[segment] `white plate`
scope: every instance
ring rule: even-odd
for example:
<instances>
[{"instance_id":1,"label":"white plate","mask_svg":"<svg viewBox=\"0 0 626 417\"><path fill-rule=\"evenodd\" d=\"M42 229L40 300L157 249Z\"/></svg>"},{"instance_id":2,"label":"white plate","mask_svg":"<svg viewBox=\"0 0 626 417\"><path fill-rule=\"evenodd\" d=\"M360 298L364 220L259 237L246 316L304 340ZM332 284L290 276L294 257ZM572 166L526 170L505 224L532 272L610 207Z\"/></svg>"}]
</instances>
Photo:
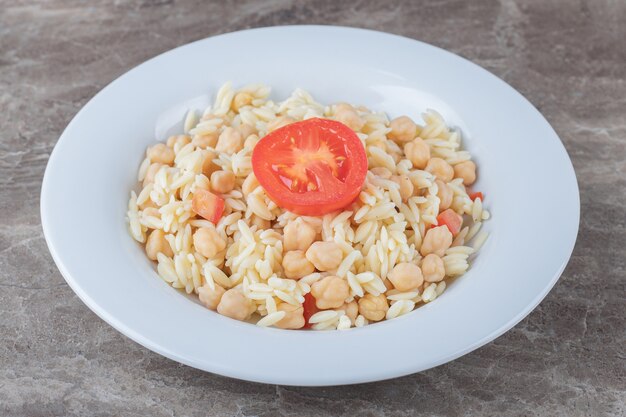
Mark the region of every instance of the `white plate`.
<instances>
[{"instance_id":1,"label":"white plate","mask_svg":"<svg viewBox=\"0 0 626 417\"><path fill-rule=\"evenodd\" d=\"M393 35L351 28L301 26L255 29L213 37L169 51L133 69L99 92L76 116L63 133L50 158L43 182L41 201L42 223L48 246L66 281L87 306L119 331L144 346L171 359L204 370L245 380L294 385L333 385L379 380L421 371L453 360L496 338L525 317L547 294L562 272L570 256L577 234L579 215L579 195L573 167L557 135L543 117L526 99L498 78L463 58L426 44ZM492 218L487 224L491 235L468 273L451 285L440 299L398 319L344 332L288 331L264 328L231 320L205 309L158 279L154 266L129 236L124 218L129 191L135 184L136 172L147 145L175 130L187 107L203 107L218 86L229 79L238 85L259 81L273 86L273 98L282 99L298 86L307 89L322 103L341 101L360 103L393 116L407 114L417 118L426 107L438 110L448 122L462 128L466 145L479 165L480 179L476 187L484 192Z\"/></svg>"}]
</instances>

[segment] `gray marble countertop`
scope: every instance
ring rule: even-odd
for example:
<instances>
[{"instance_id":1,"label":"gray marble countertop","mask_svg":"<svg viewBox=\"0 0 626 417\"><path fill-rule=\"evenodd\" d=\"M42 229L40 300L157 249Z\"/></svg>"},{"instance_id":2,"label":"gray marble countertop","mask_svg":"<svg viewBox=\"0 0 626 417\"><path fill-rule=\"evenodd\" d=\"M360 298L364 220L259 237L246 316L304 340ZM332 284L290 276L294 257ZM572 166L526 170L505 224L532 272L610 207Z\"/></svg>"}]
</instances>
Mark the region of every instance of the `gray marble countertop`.
<instances>
[{"instance_id":1,"label":"gray marble countertop","mask_svg":"<svg viewBox=\"0 0 626 417\"><path fill-rule=\"evenodd\" d=\"M62 0L40 1L0 0L0 415L17 416L207 416L367 416L460 415L511 416L626 416L625 328L626 229L626 2L618 0L504 0L404 2L367 0L271 1L94 1ZM41 181L49 154L66 124L95 93L122 73L154 55L194 40L249 27L310 23L355 26L386 31L425 41L462 55L495 73L523 93L548 119L562 139L574 163L580 187L582 211L578 241L571 260L556 287L533 313L502 337L460 359L426 372L384 382L331 388L297 388L248 383L206 373L172 362L128 340L92 313L65 284L48 251L40 227L39 200Z\"/></svg>"}]
</instances>

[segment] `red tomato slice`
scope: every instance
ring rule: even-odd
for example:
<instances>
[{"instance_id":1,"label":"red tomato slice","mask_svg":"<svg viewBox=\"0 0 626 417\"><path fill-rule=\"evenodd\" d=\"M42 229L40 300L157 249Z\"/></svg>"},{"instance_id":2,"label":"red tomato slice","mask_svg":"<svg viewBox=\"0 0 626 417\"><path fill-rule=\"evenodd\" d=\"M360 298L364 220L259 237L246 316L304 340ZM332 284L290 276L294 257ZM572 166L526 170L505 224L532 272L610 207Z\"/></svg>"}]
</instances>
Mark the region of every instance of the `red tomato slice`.
<instances>
[{"instance_id":1,"label":"red tomato slice","mask_svg":"<svg viewBox=\"0 0 626 417\"><path fill-rule=\"evenodd\" d=\"M321 215L344 208L358 196L365 179L368 164L364 146L353 130L340 122L317 118L313 118L287 125L272 132L260 140L255 147L252 156L252 165L255 176L270 198L280 207L301 215Z\"/></svg>"},{"instance_id":2,"label":"red tomato slice","mask_svg":"<svg viewBox=\"0 0 626 417\"><path fill-rule=\"evenodd\" d=\"M438 225L446 225L452 234L455 235L460 231L463 219L462 217L451 209L447 209L439 214L437 217Z\"/></svg>"},{"instance_id":3,"label":"red tomato slice","mask_svg":"<svg viewBox=\"0 0 626 417\"><path fill-rule=\"evenodd\" d=\"M305 326L304 324L303 329L311 328L311 324L309 322L310 317L319 311L316 305L316 299L311 295L313 294L309 293L304 296L305 300L303 304L303 313L305 321Z\"/></svg>"},{"instance_id":4,"label":"red tomato slice","mask_svg":"<svg viewBox=\"0 0 626 417\"><path fill-rule=\"evenodd\" d=\"M469 194L470 199L472 200L476 200L476 198L480 198L482 202L483 200L484 202L484 198L482 192L476 192Z\"/></svg>"},{"instance_id":5,"label":"red tomato slice","mask_svg":"<svg viewBox=\"0 0 626 417\"><path fill-rule=\"evenodd\" d=\"M192 209L195 213L208 220L216 224L222 216L224 209L224 200L220 197L204 189L199 189L194 193L192 201Z\"/></svg>"}]
</instances>

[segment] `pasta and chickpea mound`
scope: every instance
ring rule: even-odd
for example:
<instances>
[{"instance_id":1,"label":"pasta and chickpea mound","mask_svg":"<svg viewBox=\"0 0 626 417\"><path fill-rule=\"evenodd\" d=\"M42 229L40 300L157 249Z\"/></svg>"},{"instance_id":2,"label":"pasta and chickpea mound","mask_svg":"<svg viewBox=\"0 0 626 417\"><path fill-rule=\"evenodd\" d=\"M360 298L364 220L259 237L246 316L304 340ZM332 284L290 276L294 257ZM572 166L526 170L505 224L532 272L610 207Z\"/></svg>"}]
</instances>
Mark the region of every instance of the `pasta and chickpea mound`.
<instances>
[{"instance_id":1,"label":"pasta and chickpea mound","mask_svg":"<svg viewBox=\"0 0 626 417\"><path fill-rule=\"evenodd\" d=\"M237 90L228 82L218 92L214 104L201 115L191 110L184 119L184 133L149 147L138 172L139 192L131 191L127 214L131 236L145 247L146 256L157 263L158 275L172 287L196 294L204 306L230 318L286 329L347 329L401 316L441 295L450 279L466 273L470 257L488 238L480 225L491 216L483 208L482 193L469 191L477 176L477 168L469 153L461 149L461 133L448 127L438 113L427 110L420 125L405 115L389 120L385 114L345 103L323 106L300 88L284 101L276 103L269 98L269 87L254 84ZM365 175L356 197L342 209L321 215L299 215L277 205L255 175L252 155L256 145L268 134L298 122L311 119L337 121L348 127L367 160ZM333 173L341 172L342 157ZM304 192L317 188L308 184Z\"/></svg>"}]
</instances>

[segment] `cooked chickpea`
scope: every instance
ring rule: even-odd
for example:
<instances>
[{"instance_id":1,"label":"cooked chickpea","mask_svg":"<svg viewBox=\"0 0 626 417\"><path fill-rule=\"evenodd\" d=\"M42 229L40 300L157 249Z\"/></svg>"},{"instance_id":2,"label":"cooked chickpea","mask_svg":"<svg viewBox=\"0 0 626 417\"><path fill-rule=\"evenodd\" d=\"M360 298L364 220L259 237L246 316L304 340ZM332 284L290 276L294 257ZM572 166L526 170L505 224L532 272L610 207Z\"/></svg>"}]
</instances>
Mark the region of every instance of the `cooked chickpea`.
<instances>
[{"instance_id":1,"label":"cooked chickpea","mask_svg":"<svg viewBox=\"0 0 626 417\"><path fill-rule=\"evenodd\" d=\"M368 293L363 297L359 299L358 304L360 314L370 321L379 321L385 318L387 312L389 308L388 302L385 295L383 294L376 296Z\"/></svg>"},{"instance_id":2,"label":"cooked chickpea","mask_svg":"<svg viewBox=\"0 0 626 417\"><path fill-rule=\"evenodd\" d=\"M355 131L360 131L365 124L364 120L360 117L355 109L351 105L344 103L340 103L335 106L335 113L334 115L336 120L346 125Z\"/></svg>"},{"instance_id":3,"label":"cooked chickpea","mask_svg":"<svg viewBox=\"0 0 626 417\"><path fill-rule=\"evenodd\" d=\"M300 329L305 325L304 312L303 306L296 306L286 303L282 303L277 307L277 311L283 311L287 314L279 321L275 325L276 327L284 329Z\"/></svg>"},{"instance_id":4,"label":"cooked chickpea","mask_svg":"<svg viewBox=\"0 0 626 417\"><path fill-rule=\"evenodd\" d=\"M179 145L179 147L185 146L191 142L191 138L187 135L175 135L169 137L166 142L166 145L170 148L174 149L176 145Z\"/></svg>"},{"instance_id":5,"label":"cooked chickpea","mask_svg":"<svg viewBox=\"0 0 626 417\"><path fill-rule=\"evenodd\" d=\"M240 288L233 288L225 292L222 296L217 308L218 313L237 320L247 320L255 310L255 307L252 301L245 296Z\"/></svg>"},{"instance_id":6,"label":"cooked chickpea","mask_svg":"<svg viewBox=\"0 0 626 417\"><path fill-rule=\"evenodd\" d=\"M246 178L243 183L242 186L242 192L246 197L260 185L254 174L255 173L250 173Z\"/></svg>"},{"instance_id":7,"label":"cooked chickpea","mask_svg":"<svg viewBox=\"0 0 626 417\"><path fill-rule=\"evenodd\" d=\"M235 95L231 104L231 107L234 111L238 113L241 107L243 107L251 104L254 98L253 95L247 92L240 92Z\"/></svg>"},{"instance_id":8,"label":"cooked chickpea","mask_svg":"<svg viewBox=\"0 0 626 417\"><path fill-rule=\"evenodd\" d=\"M316 306L320 309L328 309L341 307L344 303L345 299L349 297L349 286L346 281L336 276L331 275L313 283L311 287L311 293L316 301Z\"/></svg>"},{"instance_id":9,"label":"cooked chickpea","mask_svg":"<svg viewBox=\"0 0 626 417\"><path fill-rule=\"evenodd\" d=\"M193 235L193 243L196 250L205 257L209 259L213 258L219 253L224 250L226 246L226 242L217 232L214 227L200 227Z\"/></svg>"},{"instance_id":10,"label":"cooked chickpea","mask_svg":"<svg viewBox=\"0 0 626 417\"><path fill-rule=\"evenodd\" d=\"M419 252L424 256L433 253L441 257L443 256L445 252L451 245L453 238L452 234L446 225L435 227L428 230L425 235Z\"/></svg>"},{"instance_id":11,"label":"cooked chickpea","mask_svg":"<svg viewBox=\"0 0 626 417\"><path fill-rule=\"evenodd\" d=\"M445 269L443 260L440 257L433 253L423 257L421 267L424 278L425 281L429 283L441 281L445 275Z\"/></svg>"},{"instance_id":12,"label":"cooked chickpea","mask_svg":"<svg viewBox=\"0 0 626 417\"><path fill-rule=\"evenodd\" d=\"M375 167L370 169L371 172L375 175L381 178L386 179L390 179L392 176L392 172L388 169L384 167Z\"/></svg>"},{"instance_id":13,"label":"cooked chickpea","mask_svg":"<svg viewBox=\"0 0 626 417\"><path fill-rule=\"evenodd\" d=\"M411 141L416 137L417 133L417 126L412 119L407 116L401 116L394 119L390 122L390 126L391 130L388 134L388 137L395 142L399 144L405 143Z\"/></svg>"},{"instance_id":14,"label":"cooked chickpea","mask_svg":"<svg viewBox=\"0 0 626 417\"><path fill-rule=\"evenodd\" d=\"M413 194L414 190L414 186L410 179L407 175L399 175L397 176L392 176L391 179L394 182L400 185L399 192L402 199L405 203Z\"/></svg>"},{"instance_id":15,"label":"cooked chickpea","mask_svg":"<svg viewBox=\"0 0 626 417\"><path fill-rule=\"evenodd\" d=\"M287 125L295 122L295 119L292 118L288 116L282 116L270 121L267 125L267 132L271 132Z\"/></svg>"},{"instance_id":16,"label":"cooked chickpea","mask_svg":"<svg viewBox=\"0 0 626 417\"><path fill-rule=\"evenodd\" d=\"M149 166L143 181L143 185L144 187L149 184L154 182L154 179L156 175L159 170L163 165L164 164L157 163L153 163Z\"/></svg>"},{"instance_id":17,"label":"cooked chickpea","mask_svg":"<svg viewBox=\"0 0 626 417\"><path fill-rule=\"evenodd\" d=\"M157 254L162 253L169 257L173 257L173 252L169 244L165 238L165 235L163 231L158 229L154 229L150 234L147 239L146 243L145 248L146 253L149 259L153 260L157 260Z\"/></svg>"},{"instance_id":18,"label":"cooked chickpea","mask_svg":"<svg viewBox=\"0 0 626 417\"><path fill-rule=\"evenodd\" d=\"M451 165L444 160L440 158L434 157L429 160L426 166L425 170L432 174L438 179L446 183L450 181L454 178L454 170Z\"/></svg>"},{"instance_id":19,"label":"cooked chickpea","mask_svg":"<svg viewBox=\"0 0 626 417\"><path fill-rule=\"evenodd\" d=\"M266 230L271 228L271 221L262 218L256 215L252 215L250 223L257 226L257 230Z\"/></svg>"},{"instance_id":20,"label":"cooked chickpea","mask_svg":"<svg viewBox=\"0 0 626 417\"><path fill-rule=\"evenodd\" d=\"M206 150L208 151L204 151L203 161L202 166L202 172L207 178L211 178L212 173L220 169L220 167L213 161L217 158L215 152Z\"/></svg>"},{"instance_id":21,"label":"cooked chickpea","mask_svg":"<svg viewBox=\"0 0 626 417\"><path fill-rule=\"evenodd\" d=\"M314 272L315 269L313 265L306 257L304 251L300 250L294 250L286 253L283 258L282 264L285 276L290 279L299 279Z\"/></svg>"},{"instance_id":22,"label":"cooked chickpea","mask_svg":"<svg viewBox=\"0 0 626 417\"><path fill-rule=\"evenodd\" d=\"M345 303L340 307L337 309L344 311L354 325L355 320L359 313L358 305L356 301L352 301L348 303Z\"/></svg>"},{"instance_id":23,"label":"cooked chickpea","mask_svg":"<svg viewBox=\"0 0 626 417\"><path fill-rule=\"evenodd\" d=\"M404 146L404 152L406 156L411 162L415 168L420 170L424 169L427 165L430 158L430 149L428 145L425 141L420 138L416 138Z\"/></svg>"},{"instance_id":24,"label":"cooked chickpea","mask_svg":"<svg viewBox=\"0 0 626 417\"><path fill-rule=\"evenodd\" d=\"M174 151L170 148L164 144L160 143L148 148L147 155L151 162L155 162L167 165L171 165L174 161L175 157Z\"/></svg>"},{"instance_id":25,"label":"cooked chickpea","mask_svg":"<svg viewBox=\"0 0 626 417\"><path fill-rule=\"evenodd\" d=\"M211 189L218 193L227 193L233 190L235 183L235 174L230 171L226 171L220 170L212 173L210 179Z\"/></svg>"},{"instance_id":26,"label":"cooked chickpea","mask_svg":"<svg viewBox=\"0 0 626 417\"><path fill-rule=\"evenodd\" d=\"M316 239L316 231L311 225L301 219L297 219L296 221L289 222L284 228L284 235L283 242L285 251L298 250L306 251Z\"/></svg>"},{"instance_id":27,"label":"cooked chickpea","mask_svg":"<svg viewBox=\"0 0 626 417\"><path fill-rule=\"evenodd\" d=\"M215 133L211 133L203 135L195 135L192 140L193 145L197 147L202 149L211 148L215 148L218 140L218 132L213 132Z\"/></svg>"},{"instance_id":28,"label":"cooked chickpea","mask_svg":"<svg viewBox=\"0 0 626 417\"><path fill-rule=\"evenodd\" d=\"M456 164L454 167L454 177L463 179L463 184L468 186L473 184L476 179L476 166L474 162L469 160Z\"/></svg>"},{"instance_id":29,"label":"cooked chickpea","mask_svg":"<svg viewBox=\"0 0 626 417\"><path fill-rule=\"evenodd\" d=\"M451 188L446 184L440 180L436 180L435 182L438 188L437 196L440 200L440 204L439 209L441 211L448 209L452 203L453 197L453 192Z\"/></svg>"},{"instance_id":30,"label":"cooked chickpea","mask_svg":"<svg viewBox=\"0 0 626 417\"><path fill-rule=\"evenodd\" d=\"M231 127L226 127L223 131L219 136L215 149L220 152L224 152L228 154L233 154L239 151L243 148L243 138L241 133L237 130Z\"/></svg>"},{"instance_id":31,"label":"cooked chickpea","mask_svg":"<svg viewBox=\"0 0 626 417\"><path fill-rule=\"evenodd\" d=\"M199 299L204 306L211 310L216 310L220 301L226 290L218 284L214 284L215 288L213 289L208 285L206 284L201 287L198 290Z\"/></svg>"},{"instance_id":32,"label":"cooked chickpea","mask_svg":"<svg viewBox=\"0 0 626 417\"><path fill-rule=\"evenodd\" d=\"M410 263L398 263L387 276L396 289L400 291L407 291L414 290L420 286L423 282L422 272L417 265Z\"/></svg>"},{"instance_id":33,"label":"cooked chickpea","mask_svg":"<svg viewBox=\"0 0 626 417\"><path fill-rule=\"evenodd\" d=\"M329 271L337 269L342 261L343 255L340 247L334 242L314 242L306 252L307 259L320 271Z\"/></svg>"}]
</instances>

